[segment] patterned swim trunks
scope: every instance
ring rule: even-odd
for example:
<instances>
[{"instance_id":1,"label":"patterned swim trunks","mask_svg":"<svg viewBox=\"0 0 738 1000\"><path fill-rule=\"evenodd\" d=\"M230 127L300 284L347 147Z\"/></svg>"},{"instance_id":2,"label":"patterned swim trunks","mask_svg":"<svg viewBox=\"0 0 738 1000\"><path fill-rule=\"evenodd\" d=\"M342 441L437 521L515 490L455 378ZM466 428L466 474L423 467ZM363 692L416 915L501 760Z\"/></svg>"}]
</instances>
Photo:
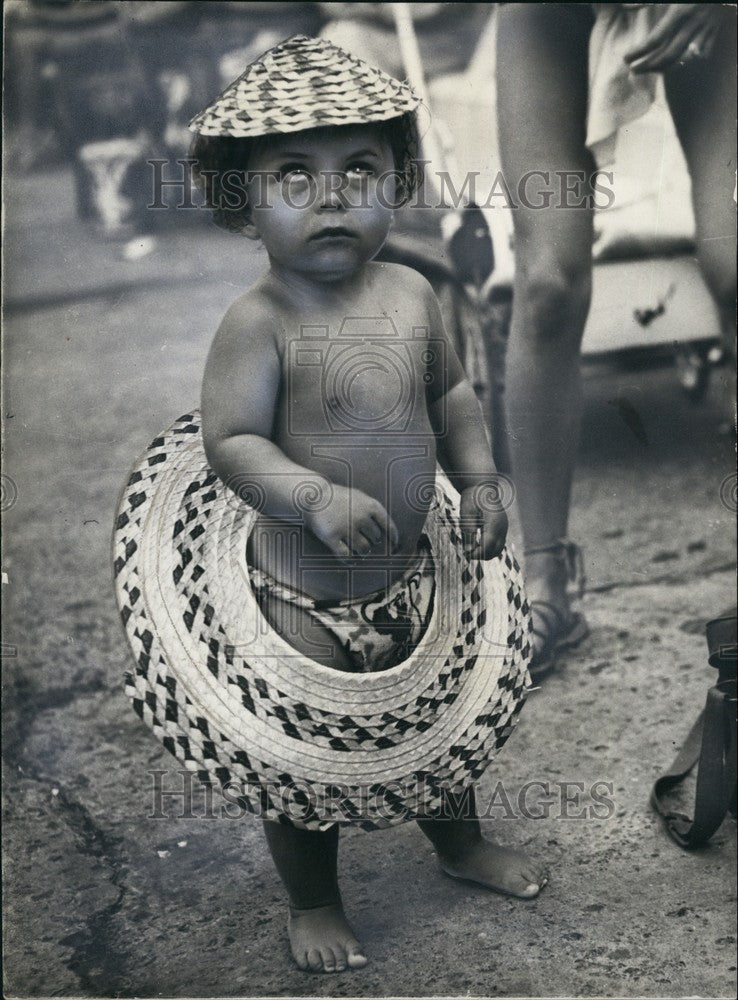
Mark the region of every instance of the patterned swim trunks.
<instances>
[{"instance_id":1,"label":"patterned swim trunks","mask_svg":"<svg viewBox=\"0 0 738 1000\"><path fill-rule=\"evenodd\" d=\"M281 583L260 569L249 567L251 586L260 604L268 597L302 608L335 635L348 655L352 672L377 672L396 666L410 655L424 634L432 617L435 588L435 568L429 538L424 534L419 538L417 559L388 589L340 602L329 602L312 598Z\"/></svg>"}]
</instances>

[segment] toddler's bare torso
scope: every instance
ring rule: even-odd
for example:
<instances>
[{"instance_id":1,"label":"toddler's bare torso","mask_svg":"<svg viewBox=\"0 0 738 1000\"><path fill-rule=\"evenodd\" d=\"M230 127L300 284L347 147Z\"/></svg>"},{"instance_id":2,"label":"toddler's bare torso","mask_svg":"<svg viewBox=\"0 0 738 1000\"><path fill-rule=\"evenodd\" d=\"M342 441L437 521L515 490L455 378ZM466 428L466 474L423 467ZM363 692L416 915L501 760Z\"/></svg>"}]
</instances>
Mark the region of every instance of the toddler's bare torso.
<instances>
[{"instance_id":1,"label":"toddler's bare torso","mask_svg":"<svg viewBox=\"0 0 738 1000\"><path fill-rule=\"evenodd\" d=\"M341 600L381 590L397 579L416 556L417 546L426 518L436 467L436 443L428 412L427 397L431 351L442 349L428 340L428 321L416 296L403 297L402 290L380 281L384 294L350 304L339 313L317 310L283 311L282 381L271 439L289 459L317 473L316 480L299 484L302 505L323 503L318 475L338 485L361 491L382 504L398 528L399 546L393 554L384 545L362 559L340 562L304 523L289 524L262 516L251 538L249 561L282 582L317 598Z\"/></svg>"}]
</instances>

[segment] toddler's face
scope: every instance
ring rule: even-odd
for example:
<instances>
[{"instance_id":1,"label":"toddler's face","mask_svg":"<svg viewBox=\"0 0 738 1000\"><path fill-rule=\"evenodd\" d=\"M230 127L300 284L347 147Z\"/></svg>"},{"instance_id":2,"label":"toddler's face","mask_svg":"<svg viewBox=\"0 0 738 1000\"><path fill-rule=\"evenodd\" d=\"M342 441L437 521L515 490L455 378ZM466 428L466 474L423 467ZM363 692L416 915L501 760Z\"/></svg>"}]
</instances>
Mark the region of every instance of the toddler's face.
<instances>
[{"instance_id":1,"label":"toddler's face","mask_svg":"<svg viewBox=\"0 0 738 1000\"><path fill-rule=\"evenodd\" d=\"M395 167L389 143L376 126L369 125L320 128L270 137L257 144L249 161L249 198L251 222L249 235L260 238L269 253L272 265L328 281L349 275L376 255L389 233L396 197Z\"/></svg>"}]
</instances>

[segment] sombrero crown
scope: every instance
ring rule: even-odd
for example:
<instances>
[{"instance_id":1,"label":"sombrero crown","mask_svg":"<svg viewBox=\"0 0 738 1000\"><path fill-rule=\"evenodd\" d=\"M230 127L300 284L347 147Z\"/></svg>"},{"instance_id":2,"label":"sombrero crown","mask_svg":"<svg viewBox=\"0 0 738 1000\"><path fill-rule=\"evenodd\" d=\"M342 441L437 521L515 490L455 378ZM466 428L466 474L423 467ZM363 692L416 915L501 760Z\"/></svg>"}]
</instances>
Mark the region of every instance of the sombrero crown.
<instances>
[{"instance_id":1,"label":"sombrero crown","mask_svg":"<svg viewBox=\"0 0 738 1000\"><path fill-rule=\"evenodd\" d=\"M224 90L214 103L194 117L189 124L191 130L205 136L251 137L292 132L328 125L361 124L389 120L415 110L421 101L408 84L394 78L324 39L296 36L269 50L247 68L245 72Z\"/></svg>"}]
</instances>

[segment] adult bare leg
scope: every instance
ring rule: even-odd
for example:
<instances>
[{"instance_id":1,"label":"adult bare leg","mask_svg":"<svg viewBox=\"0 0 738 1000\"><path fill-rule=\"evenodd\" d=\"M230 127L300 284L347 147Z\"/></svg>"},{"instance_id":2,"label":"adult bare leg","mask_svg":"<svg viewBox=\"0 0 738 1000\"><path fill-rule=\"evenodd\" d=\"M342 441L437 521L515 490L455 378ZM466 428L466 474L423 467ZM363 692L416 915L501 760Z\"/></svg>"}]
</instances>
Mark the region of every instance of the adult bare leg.
<instances>
[{"instance_id":1,"label":"adult bare leg","mask_svg":"<svg viewBox=\"0 0 738 1000\"><path fill-rule=\"evenodd\" d=\"M512 323L506 373L507 427L525 547L534 551L526 558L527 581L537 636L533 659L541 668L547 657L547 639L561 637L573 623L566 593L567 569L561 550L550 547L567 534L572 479L578 444L581 405L580 346L590 301L593 213L588 198L594 163L585 146L587 97L587 55L592 16L588 4L510 4L499 10L497 63L499 138L503 171L509 191L519 206L514 211L516 266Z\"/></svg>"},{"instance_id":2,"label":"adult bare leg","mask_svg":"<svg viewBox=\"0 0 738 1000\"><path fill-rule=\"evenodd\" d=\"M736 287L736 207L734 199L736 160L735 124L736 94L736 10L715 4L714 16L723 21L713 49L707 58L694 57L666 72L664 78L667 99L692 179L692 194L696 224L696 250L701 269L719 311L728 363L725 368L725 408L731 424L735 425Z\"/></svg>"}]
</instances>

